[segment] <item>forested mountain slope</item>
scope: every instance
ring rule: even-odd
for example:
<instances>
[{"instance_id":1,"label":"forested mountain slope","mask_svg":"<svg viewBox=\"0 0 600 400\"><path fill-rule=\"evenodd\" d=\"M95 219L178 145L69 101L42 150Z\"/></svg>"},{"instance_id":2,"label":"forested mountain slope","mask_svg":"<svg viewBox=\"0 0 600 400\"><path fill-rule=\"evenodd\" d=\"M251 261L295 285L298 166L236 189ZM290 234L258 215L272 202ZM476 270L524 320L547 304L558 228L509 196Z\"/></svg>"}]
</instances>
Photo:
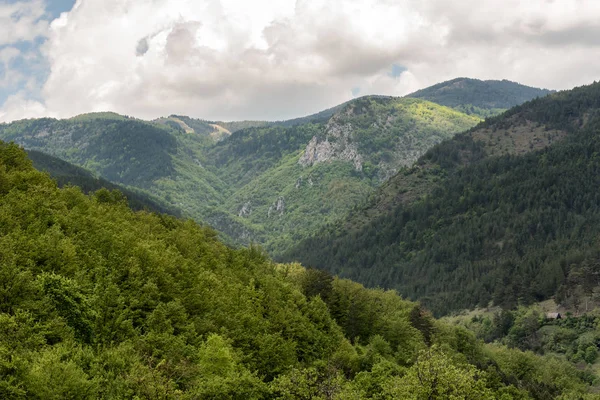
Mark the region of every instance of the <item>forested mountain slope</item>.
<instances>
[{"instance_id":1,"label":"forested mountain slope","mask_svg":"<svg viewBox=\"0 0 600 400\"><path fill-rule=\"evenodd\" d=\"M418 299L438 313L492 303L508 307L547 298L555 294L572 269L590 260L597 253L600 230L600 157L600 83L533 100L429 150L414 167L402 171L372 197L366 207L357 209L346 219L299 245L286 259L297 259L309 266L318 267L369 285L393 288L412 299ZM599 271L588 268L590 280Z\"/></svg>"},{"instance_id":2,"label":"forested mountain slope","mask_svg":"<svg viewBox=\"0 0 600 400\"><path fill-rule=\"evenodd\" d=\"M67 185L77 186L85 193L95 192L103 188L110 190L117 190L123 194L130 208L137 210L146 210L159 213L164 213L180 217L181 211L160 201L148 194L140 191L134 191L108 181L102 178L97 178L89 171L57 158L38 151L31 150L26 153L37 170L49 173L51 177L57 181L59 187L63 187Z\"/></svg>"},{"instance_id":3,"label":"forested mountain slope","mask_svg":"<svg viewBox=\"0 0 600 400\"><path fill-rule=\"evenodd\" d=\"M69 120L39 119L0 125L0 138L14 141L28 149L45 152L87 169L112 182L142 190L181 210L185 215L207 223L242 244L257 242L274 252L281 252L298 240L342 216L401 167L412 163L431 146L478 123L480 119L422 100L372 96L358 99L319 114L288 122L266 123L247 121L235 126L174 115L149 122L107 113L86 114Z\"/></svg>"},{"instance_id":4,"label":"forested mountain slope","mask_svg":"<svg viewBox=\"0 0 600 400\"><path fill-rule=\"evenodd\" d=\"M286 127L276 126L239 131L210 149L207 158L214 163L214 173L234 189L234 193L224 203L227 211L240 217L257 235L269 251L279 253L329 222L341 217L402 166L409 165L434 144L476 124L476 119L435 104L419 100L382 97L366 97L350 102L324 123L310 123Z\"/></svg>"},{"instance_id":5,"label":"forested mountain slope","mask_svg":"<svg viewBox=\"0 0 600 400\"><path fill-rule=\"evenodd\" d=\"M508 109L538 97L543 97L553 91L530 87L506 80L482 80L466 78L456 78L418 91L407 96L427 100L456 109L465 113L479 116L483 118L499 114Z\"/></svg>"},{"instance_id":6,"label":"forested mountain slope","mask_svg":"<svg viewBox=\"0 0 600 400\"><path fill-rule=\"evenodd\" d=\"M401 299L394 291L367 290L360 285L296 265L274 264L257 248L234 250L220 243L214 231L190 221L182 221L169 216L130 211L120 197L104 189L88 197L75 187L60 189L46 174L36 171L18 145L0 143L0 381L0 399L112 399L135 398L160 399L386 399L410 398L531 399L593 399L595 375L590 371L580 371L559 357L544 357L479 342L465 329L442 324L414 303Z\"/></svg>"},{"instance_id":7,"label":"forested mountain slope","mask_svg":"<svg viewBox=\"0 0 600 400\"><path fill-rule=\"evenodd\" d=\"M29 150L40 151L62 159L91 171L97 176L118 184L146 191L168 204L182 211L185 215L199 219L202 215L210 223L208 216L213 215L230 193L226 184L204 167L203 149L215 143L209 124L198 120L194 125L198 131L188 132L172 118L155 122L147 122L110 113L97 113L84 115L66 120L45 119L25 120L9 124L0 124L0 138L9 141L14 141ZM231 226L238 227L227 213L221 217Z\"/></svg>"}]
</instances>

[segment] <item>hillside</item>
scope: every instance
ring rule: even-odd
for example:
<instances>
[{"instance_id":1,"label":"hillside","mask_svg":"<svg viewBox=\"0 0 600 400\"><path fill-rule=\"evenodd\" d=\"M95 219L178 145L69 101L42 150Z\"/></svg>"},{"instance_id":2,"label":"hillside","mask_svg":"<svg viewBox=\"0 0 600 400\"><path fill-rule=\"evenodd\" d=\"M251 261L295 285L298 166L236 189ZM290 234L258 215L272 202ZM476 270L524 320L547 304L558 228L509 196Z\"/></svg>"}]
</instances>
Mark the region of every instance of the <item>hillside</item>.
<instances>
[{"instance_id":1,"label":"hillside","mask_svg":"<svg viewBox=\"0 0 600 400\"><path fill-rule=\"evenodd\" d=\"M422 100L372 96L358 99L324 112L298 120L265 124L251 121L227 125L175 115L148 122L109 113L88 114L68 120L43 119L22 121L0 126L0 138L13 141L31 150L42 151L84 168L109 181L156 196L161 201L182 211L184 215L209 224L239 244L260 243L273 253L280 253L302 238L344 215L401 167L411 164L430 147L477 124L480 119Z\"/></svg>"},{"instance_id":2,"label":"hillside","mask_svg":"<svg viewBox=\"0 0 600 400\"><path fill-rule=\"evenodd\" d=\"M199 219L213 213L230 193L226 184L203 166L202 150L216 142L208 130L188 133L173 121L147 122L110 113L88 114L67 120L43 119L19 121L11 124L0 124L0 138L18 143L27 149L46 153L93 172L96 176L125 187L149 193L168 205L181 211L184 215ZM226 214L224 220L232 226L236 226Z\"/></svg>"},{"instance_id":3,"label":"hillside","mask_svg":"<svg viewBox=\"0 0 600 400\"><path fill-rule=\"evenodd\" d=\"M181 212L177 209L162 202L150 195L139 191L134 191L108 181L102 178L97 178L89 171L57 158L38 151L30 150L27 153L35 168L40 171L47 172L58 183L59 187L63 187L67 185L76 186L80 188L84 193L89 193L97 191L103 188L107 189L111 191L117 190L123 194L130 208L134 210L145 210L158 213L164 213L179 217L181 216Z\"/></svg>"},{"instance_id":4,"label":"hillside","mask_svg":"<svg viewBox=\"0 0 600 400\"><path fill-rule=\"evenodd\" d=\"M596 282L597 269L579 267L583 265L595 265L600 228L600 217L598 192L600 161L600 83L555 94L517 107L429 150L414 166L397 174L370 199L366 207L357 209L346 219L301 244L286 257L369 285L393 288L412 299L419 299L438 314L479 305L485 307L491 302L508 308L545 299L558 293L572 270L585 271L588 280Z\"/></svg>"},{"instance_id":5,"label":"hillside","mask_svg":"<svg viewBox=\"0 0 600 400\"><path fill-rule=\"evenodd\" d=\"M502 343L513 348L518 348L524 351L530 351L540 354L556 354L567 359L581 368L591 364L596 371L600 366L598 348L596 344L600 339L600 331L597 326L600 321L597 309L587 313L582 313L569 311L557 313L557 306L554 301L551 300L525 307L521 307L513 310L503 310L498 308L478 309L440 319L447 323L467 328L475 334L477 338L489 343Z\"/></svg>"},{"instance_id":6,"label":"hillside","mask_svg":"<svg viewBox=\"0 0 600 400\"><path fill-rule=\"evenodd\" d=\"M499 114L513 107L538 97L543 97L553 92L549 90L535 88L504 80L481 80L466 78L456 78L418 91L407 96L408 97L424 99L439 104L450 107L465 113L485 118Z\"/></svg>"},{"instance_id":7,"label":"hillside","mask_svg":"<svg viewBox=\"0 0 600 400\"><path fill-rule=\"evenodd\" d=\"M46 174L37 172L18 145L0 143L0 388L0 398L7 399L307 399L366 399L431 398L514 399L593 398L595 376L591 370L579 370L561 358L535 355L497 345L485 345L464 329L436 321L417 304L404 300L393 291L369 290L355 283L295 265L275 264L256 248L234 250L220 243L212 229L163 215L131 211L122 200L104 189L88 197L75 187L60 189Z\"/></svg>"},{"instance_id":8,"label":"hillside","mask_svg":"<svg viewBox=\"0 0 600 400\"><path fill-rule=\"evenodd\" d=\"M277 126L236 132L229 140L220 142L211 149L207 158L214 160L214 173L224 181L235 187L234 193L225 202L228 212L237 214L256 232L263 234L261 241L269 251L276 254L290 247L293 243L342 216L402 166L409 165L434 144L474 125L478 120L431 103L410 99L367 97L350 103L334 114L325 124L311 123L287 127Z\"/></svg>"}]
</instances>

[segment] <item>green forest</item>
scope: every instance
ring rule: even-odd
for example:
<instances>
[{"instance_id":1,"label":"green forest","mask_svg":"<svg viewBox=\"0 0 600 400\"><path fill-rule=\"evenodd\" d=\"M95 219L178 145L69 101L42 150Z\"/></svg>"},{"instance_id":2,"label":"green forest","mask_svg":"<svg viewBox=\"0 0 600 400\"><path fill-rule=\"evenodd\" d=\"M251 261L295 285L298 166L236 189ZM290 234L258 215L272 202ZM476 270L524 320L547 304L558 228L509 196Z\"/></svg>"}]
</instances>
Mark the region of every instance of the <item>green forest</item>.
<instances>
[{"instance_id":1,"label":"green forest","mask_svg":"<svg viewBox=\"0 0 600 400\"><path fill-rule=\"evenodd\" d=\"M50 174L60 187L68 185L77 186L85 193L93 192L103 188L111 190L117 190L123 194L129 206L135 210L146 210L161 213L165 213L180 217L181 211L159 200L148 193L119 185L93 175L90 171L74 165L60 159L35 150L28 150L27 154L36 169Z\"/></svg>"},{"instance_id":2,"label":"green forest","mask_svg":"<svg viewBox=\"0 0 600 400\"><path fill-rule=\"evenodd\" d=\"M66 120L44 119L18 121L10 124L0 124L0 139L15 142L30 150L46 153L88 170L92 176L121 186L133 193L145 196L160 204L164 211L180 214L213 226L228 243L239 245L259 243L272 254L280 254L298 241L343 216L401 167L410 164L433 145L476 125L481 119L424 100L383 96L367 96L314 115L289 121L274 122L246 121L231 123L207 121L176 115L151 121L144 121L111 113L90 113ZM313 139L322 144L339 143L321 162L302 166L299 161ZM90 181L78 174L67 179L74 184L89 187ZM61 182L65 180L49 163L38 163ZM354 155L355 165L347 160L346 149Z\"/></svg>"},{"instance_id":3,"label":"green forest","mask_svg":"<svg viewBox=\"0 0 600 400\"><path fill-rule=\"evenodd\" d=\"M477 79L463 78L458 78L440 83L413 93L407 96L426 100L452 108L470 115L476 115L482 118L488 118L499 114L511 108L537 97L543 97L553 92L549 90L530 87L506 80L490 80L482 81Z\"/></svg>"},{"instance_id":4,"label":"green forest","mask_svg":"<svg viewBox=\"0 0 600 400\"><path fill-rule=\"evenodd\" d=\"M545 303L535 305L526 307L522 306L512 310L506 309L484 310L480 309L441 319L446 323L464 327L475 333L477 338L489 343L501 343L510 347L533 352L537 354L559 354L576 365L581 369L591 366L598 361L598 343L600 339L600 332L598 328L599 316L597 310L575 314L569 311L565 313L545 313L542 307ZM560 318L548 317L548 315L560 315Z\"/></svg>"},{"instance_id":5,"label":"green forest","mask_svg":"<svg viewBox=\"0 0 600 400\"><path fill-rule=\"evenodd\" d=\"M404 167L409 166L434 145L478 124L483 116L488 116L548 92L510 82L469 80L461 78L434 86L404 98L385 96L364 96L308 116L285 121L211 121L177 115L145 121L108 112L85 114L66 120L46 118L20 121L0 125L0 139L18 143L31 152L36 167L50 173L60 184L71 183L89 191L103 186L125 192L128 202L137 209L144 208L192 218L215 228L227 243L235 245L261 244L271 255L280 256L300 241L340 219ZM300 162L311 149L322 157L315 162ZM43 153L63 160L64 164L41 160ZM473 107L486 113L470 112Z\"/></svg>"},{"instance_id":6,"label":"green forest","mask_svg":"<svg viewBox=\"0 0 600 400\"><path fill-rule=\"evenodd\" d=\"M403 299L394 291L367 289L359 284L294 264L276 264L256 247L233 249L222 244L211 228L162 214L131 210L119 192L101 189L87 196L76 187L59 187L46 173L36 171L24 151L14 144L0 144L0 373L0 397L4 399L392 399L464 398L471 399L592 399L597 378L592 371L578 369L562 357L485 344L462 326L437 321L418 304Z\"/></svg>"},{"instance_id":7,"label":"green forest","mask_svg":"<svg viewBox=\"0 0 600 400\"><path fill-rule=\"evenodd\" d=\"M512 109L501 116L489 119L474 129L432 148L412 167L405 170L392 179L398 182L390 199L390 188L385 188L364 208L357 208L350 217L305 241L289 252L287 259L293 259L372 286L393 288L409 298L419 300L438 315L465 308L486 307L490 302L508 308L529 304L559 294L571 270L577 269L591 282L596 282L597 269L582 266L597 265L600 218L598 190L600 171L600 83L532 101ZM526 136L516 127L532 125L533 139L523 153L523 145L515 142L501 156L492 152L496 141L480 138L482 129L500 141ZM546 147L536 150L535 143L544 143ZM554 135L563 138L552 142Z\"/></svg>"}]
</instances>

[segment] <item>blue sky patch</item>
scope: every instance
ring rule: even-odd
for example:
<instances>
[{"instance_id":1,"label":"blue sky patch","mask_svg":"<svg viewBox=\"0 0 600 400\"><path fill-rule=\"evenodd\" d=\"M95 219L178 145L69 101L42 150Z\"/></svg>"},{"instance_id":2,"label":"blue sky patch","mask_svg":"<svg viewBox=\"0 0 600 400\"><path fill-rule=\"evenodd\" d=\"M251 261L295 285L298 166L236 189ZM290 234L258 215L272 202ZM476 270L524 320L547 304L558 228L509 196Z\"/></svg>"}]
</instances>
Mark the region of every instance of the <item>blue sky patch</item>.
<instances>
[{"instance_id":1,"label":"blue sky patch","mask_svg":"<svg viewBox=\"0 0 600 400\"><path fill-rule=\"evenodd\" d=\"M400 76L403 72L407 71L407 68L405 66L398 64L393 63L391 67L391 71L387 74L391 77L396 78L400 77Z\"/></svg>"},{"instance_id":2,"label":"blue sky patch","mask_svg":"<svg viewBox=\"0 0 600 400\"><path fill-rule=\"evenodd\" d=\"M46 4L46 8L50 15L52 19L59 17L62 12L70 11L73 7L76 1L74 0L47 0Z\"/></svg>"},{"instance_id":3,"label":"blue sky patch","mask_svg":"<svg viewBox=\"0 0 600 400\"><path fill-rule=\"evenodd\" d=\"M48 12L51 19L57 18L63 12L70 11L73 7L76 1L77 0L45 0L46 7L46 11ZM10 4L16 3L23 0L4 0L3 2Z\"/></svg>"},{"instance_id":4,"label":"blue sky patch","mask_svg":"<svg viewBox=\"0 0 600 400\"><path fill-rule=\"evenodd\" d=\"M39 89L33 92L26 89L27 80L35 79L35 87L40 88L48 77L49 71L48 61L44 59L40 53L40 47L46 41L46 37L38 37L31 41L21 41L9 44L4 46L0 46L0 50L7 47L11 47L19 50L20 54L11 60L6 66L0 62L0 80L6 76L7 69L20 72L25 78L21 80L17 79L13 82L7 82L7 84L0 88L0 106L4 103L9 96L23 90L28 90L28 98L33 99L39 99ZM61 13L70 11L75 4L76 0L48 0L45 2L46 10L45 16L41 18L51 21L59 17ZM20 0L4 0L10 4L18 2Z\"/></svg>"}]
</instances>

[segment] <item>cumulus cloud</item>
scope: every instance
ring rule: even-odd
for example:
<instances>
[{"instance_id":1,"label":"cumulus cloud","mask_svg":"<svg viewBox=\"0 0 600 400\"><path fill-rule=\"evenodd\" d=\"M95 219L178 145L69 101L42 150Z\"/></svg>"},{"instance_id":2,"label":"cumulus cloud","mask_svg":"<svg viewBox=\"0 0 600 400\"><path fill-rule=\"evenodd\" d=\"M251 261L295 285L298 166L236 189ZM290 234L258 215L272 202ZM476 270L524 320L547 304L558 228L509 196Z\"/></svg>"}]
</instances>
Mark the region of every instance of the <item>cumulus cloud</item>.
<instances>
[{"instance_id":1,"label":"cumulus cloud","mask_svg":"<svg viewBox=\"0 0 600 400\"><path fill-rule=\"evenodd\" d=\"M51 116L49 117L55 116L48 113L48 111L44 105L40 102L32 99L28 97L28 91L20 91L8 97L0 111L0 121L11 121L26 118L37 118Z\"/></svg>"},{"instance_id":2,"label":"cumulus cloud","mask_svg":"<svg viewBox=\"0 0 600 400\"><path fill-rule=\"evenodd\" d=\"M41 100L20 108L15 106L30 99L15 95L10 114L4 104L4 119L22 113L40 112L42 104L46 113L65 117L89 111L110 110L145 118L177 113L212 119L279 119L299 116L341 103L356 95L373 94L402 95L426 86L459 76L487 79L509 79L535 86L562 89L596 80L600 70L600 2L593 0L523 0L463 0L454 3L442 0L225 0L79 0L73 9L51 23L43 52L50 66L49 77L41 89ZM45 27L30 16L31 35ZM22 21L0 8L0 22L5 14L13 21Z\"/></svg>"},{"instance_id":3,"label":"cumulus cloud","mask_svg":"<svg viewBox=\"0 0 600 400\"><path fill-rule=\"evenodd\" d=\"M48 21L42 18L45 13L45 3L41 0L35 0L33 1L19 1L12 3L0 3L0 46L10 44L21 41L30 41L40 36L44 36L47 30L48 25Z\"/></svg>"},{"instance_id":4,"label":"cumulus cloud","mask_svg":"<svg viewBox=\"0 0 600 400\"><path fill-rule=\"evenodd\" d=\"M46 9L46 4L41 0L25 0L0 3L0 105L0 121L29 116L39 116L46 112L45 107L40 103L32 99L39 92L43 77L48 72L44 57L40 53L39 45L44 39L48 33L49 19Z\"/></svg>"}]
</instances>

